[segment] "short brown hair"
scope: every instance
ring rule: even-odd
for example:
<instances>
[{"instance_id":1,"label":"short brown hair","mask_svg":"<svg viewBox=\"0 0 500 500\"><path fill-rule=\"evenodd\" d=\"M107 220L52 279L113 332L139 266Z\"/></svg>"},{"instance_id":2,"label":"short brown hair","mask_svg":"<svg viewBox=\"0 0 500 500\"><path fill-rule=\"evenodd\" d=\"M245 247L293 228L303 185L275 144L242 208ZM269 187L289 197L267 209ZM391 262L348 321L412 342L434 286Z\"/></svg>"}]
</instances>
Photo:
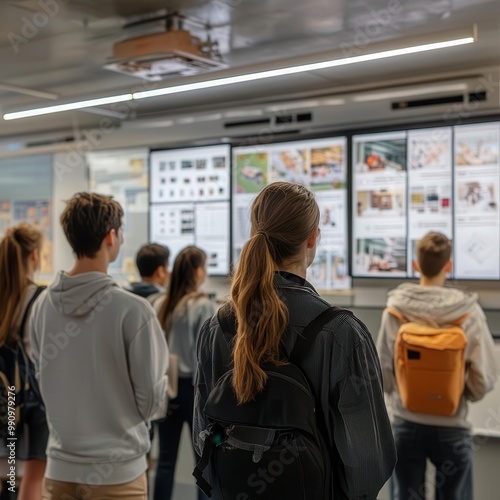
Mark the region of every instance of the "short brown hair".
<instances>
[{"instance_id":1,"label":"short brown hair","mask_svg":"<svg viewBox=\"0 0 500 500\"><path fill-rule=\"evenodd\" d=\"M452 248L452 242L444 234L436 232L429 232L417 242L416 251L421 273L425 276L431 278L437 276L450 259Z\"/></svg>"},{"instance_id":2,"label":"short brown hair","mask_svg":"<svg viewBox=\"0 0 500 500\"><path fill-rule=\"evenodd\" d=\"M60 221L69 244L78 258L94 258L99 250L104 239L113 228L117 233L121 226L124 213L120 204L111 197L92 193L81 192L76 194L68 201L65 209L61 216Z\"/></svg>"}]
</instances>

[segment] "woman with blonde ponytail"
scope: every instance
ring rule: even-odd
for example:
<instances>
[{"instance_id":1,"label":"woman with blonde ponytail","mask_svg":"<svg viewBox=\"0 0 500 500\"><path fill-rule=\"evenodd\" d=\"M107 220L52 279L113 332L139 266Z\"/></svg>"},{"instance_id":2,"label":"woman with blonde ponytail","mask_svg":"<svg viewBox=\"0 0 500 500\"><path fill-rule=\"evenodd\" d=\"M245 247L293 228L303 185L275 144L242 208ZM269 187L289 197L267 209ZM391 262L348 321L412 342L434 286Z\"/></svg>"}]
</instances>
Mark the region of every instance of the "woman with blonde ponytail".
<instances>
[{"instance_id":1,"label":"woman with blonde ponytail","mask_svg":"<svg viewBox=\"0 0 500 500\"><path fill-rule=\"evenodd\" d=\"M22 320L27 310L40 290L33 281L33 276L39 268L43 237L41 232L30 224L22 223L8 229L0 242L0 346L5 346L15 347L18 342L22 342L26 350L29 354L28 320L26 321L24 331L20 331ZM44 412L41 408L32 411L28 421L23 423L23 429L16 429L20 437L16 443L16 457L18 461L25 460L24 471L18 496L18 500L41 500L41 489L46 463L45 450L48 438L48 430ZM6 472L11 469L6 460L2 460L1 466L3 479ZM0 456L7 456L7 450L4 446ZM19 461L17 467L19 472Z\"/></svg>"},{"instance_id":2,"label":"woman with blonde ponytail","mask_svg":"<svg viewBox=\"0 0 500 500\"><path fill-rule=\"evenodd\" d=\"M254 200L251 211L251 237L243 248L233 280L229 303L203 327L198 343L198 369L195 387L194 441L197 451L201 456L210 421L205 414L207 399L213 412L218 400L226 402L217 381L226 380L229 373L236 407L251 406L265 390L270 366L279 367L290 363L282 353L293 353L306 328L331 308L306 280L307 269L313 262L320 235L319 228L320 212L313 193L300 184L277 182L265 187ZM337 311L321 329L297 365L306 379L315 402L315 416L318 428L327 450L332 471L322 499L374 499L391 474L395 463L395 452L391 429L384 402L378 357L370 334L364 325L348 311ZM287 460L270 462L269 471L259 469L242 484L242 498L270 498L271 490L285 477ZM227 311L235 317L235 335L229 342L227 330L221 328L222 311ZM313 478L304 477L304 488L288 499L315 497ZM213 483L218 484L211 497L217 500L223 498L218 491L223 489L216 469L212 473ZM234 408L227 408L227 414L234 413ZM274 469L283 471L273 476ZM216 384L218 389L211 394Z\"/></svg>"}]
</instances>

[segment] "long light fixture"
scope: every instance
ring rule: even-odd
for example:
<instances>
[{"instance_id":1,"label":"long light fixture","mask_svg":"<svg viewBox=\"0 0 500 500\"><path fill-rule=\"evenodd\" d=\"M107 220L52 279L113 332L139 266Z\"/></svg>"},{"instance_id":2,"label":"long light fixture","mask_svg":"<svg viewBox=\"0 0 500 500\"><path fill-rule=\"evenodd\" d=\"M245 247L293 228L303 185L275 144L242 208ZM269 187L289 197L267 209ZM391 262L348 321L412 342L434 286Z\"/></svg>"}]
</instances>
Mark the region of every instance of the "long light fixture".
<instances>
[{"instance_id":1,"label":"long light fixture","mask_svg":"<svg viewBox=\"0 0 500 500\"><path fill-rule=\"evenodd\" d=\"M11 113L7 113L2 117L6 120L10 120L66 111L132 100L136 100L174 94L235 84L318 70L383 59L453 47L472 43L476 40L472 36L440 42L417 45L409 47L378 52L357 56L341 58L319 62L275 69L204 81L178 85L154 90L98 99L89 100Z\"/></svg>"},{"instance_id":2,"label":"long light fixture","mask_svg":"<svg viewBox=\"0 0 500 500\"><path fill-rule=\"evenodd\" d=\"M76 102L52 106L17 112L8 113L3 116L4 120L11 120L48 114L66 111L82 109L98 106L102 106L115 103L124 102L132 100L132 94L125 94Z\"/></svg>"}]
</instances>

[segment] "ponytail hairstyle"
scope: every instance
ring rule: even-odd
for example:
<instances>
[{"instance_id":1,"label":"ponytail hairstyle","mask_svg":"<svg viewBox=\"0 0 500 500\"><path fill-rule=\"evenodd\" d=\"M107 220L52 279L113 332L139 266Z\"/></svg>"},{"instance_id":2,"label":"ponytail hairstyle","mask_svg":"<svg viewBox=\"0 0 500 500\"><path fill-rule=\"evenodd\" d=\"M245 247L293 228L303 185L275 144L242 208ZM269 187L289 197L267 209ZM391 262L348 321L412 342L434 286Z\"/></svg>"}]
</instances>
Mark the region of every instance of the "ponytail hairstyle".
<instances>
[{"instance_id":1,"label":"ponytail hairstyle","mask_svg":"<svg viewBox=\"0 0 500 500\"><path fill-rule=\"evenodd\" d=\"M269 362L275 365L281 365L279 349L281 338L288 324L288 309L277 292L274 282L275 273L284 262L290 263L299 256L301 247L319 226L320 212L313 193L299 183L277 182L269 185L261 191L252 204L251 215L251 239L243 246L231 289L231 304L237 319L237 335L232 355L234 364L233 377L233 385L239 404L253 400L257 394L264 389L267 376L261 367L262 363Z\"/></svg>"},{"instance_id":2,"label":"ponytail hairstyle","mask_svg":"<svg viewBox=\"0 0 500 500\"><path fill-rule=\"evenodd\" d=\"M206 255L204 251L194 246L188 246L181 251L175 259L170 279L169 290L158 314L159 320L164 329L168 341L169 336L172 323L172 319L174 311L181 302L189 297L196 298L204 294L197 294L198 283L197 280L197 271L200 267L204 267L206 262Z\"/></svg>"},{"instance_id":3,"label":"ponytail hairstyle","mask_svg":"<svg viewBox=\"0 0 500 500\"><path fill-rule=\"evenodd\" d=\"M22 223L7 229L3 238L0 242L0 346L8 341L17 340L17 333L13 329L18 323L24 301L24 295L30 283L28 262L31 254L36 250L41 251L43 237L41 231L26 223Z\"/></svg>"}]
</instances>

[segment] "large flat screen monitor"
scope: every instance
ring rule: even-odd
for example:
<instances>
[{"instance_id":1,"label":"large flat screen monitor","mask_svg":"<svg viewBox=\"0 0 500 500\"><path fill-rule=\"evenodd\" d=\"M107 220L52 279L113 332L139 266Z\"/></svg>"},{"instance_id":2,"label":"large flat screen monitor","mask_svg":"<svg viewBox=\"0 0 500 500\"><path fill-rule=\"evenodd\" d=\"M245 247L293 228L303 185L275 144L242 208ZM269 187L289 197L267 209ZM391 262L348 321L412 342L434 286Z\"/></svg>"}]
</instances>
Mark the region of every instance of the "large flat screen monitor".
<instances>
[{"instance_id":1,"label":"large flat screen monitor","mask_svg":"<svg viewBox=\"0 0 500 500\"><path fill-rule=\"evenodd\" d=\"M454 240L455 278L500 279L500 224L499 201L500 176L499 159L500 135L500 123L484 124L455 127L454 153L455 167L455 235Z\"/></svg>"},{"instance_id":2,"label":"large flat screen monitor","mask_svg":"<svg viewBox=\"0 0 500 500\"><path fill-rule=\"evenodd\" d=\"M353 137L353 277L375 276L380 277L416 277L412 264L417 258L417 241L429 232L436 231L444 234L453 241L453 267L450 277L457 279L500 279L500 208L499 203L500 181L500 123L489 123L414 130L372 135L358 135Z\"/></svg>"},{"instance_id":3,"label":"large flat screen monitor","mask_svg":"<svg viewBox=\"0 0 500 500\"><path fill-rule=\"evenodd\" d=\"M320 221L321 237L315 260L309 270L307 278L319 290L330 290L351 288L348 266L347 184L346 139L345 137L233 148L233 165L235 176L233 184L233 259L237 261L243 246L250 236L250 207L257 194L269 183L280 181L296 182L305 185L315 192L321 214Z\"/></svg>"},{"instance_id":4,"label":"large flat screen monitor","mask_svg":"<svg viewBox=\"0 0 500 500\"><path fill-rule=\"evenodd\" d=\"M171 251L171 260L172 264L181 249L190 245L196 245L208 253L208 275L225 275L229 273L230 259L230 147L226 145L211 146L159 151L152 151L150 157L150 240L167 246Z\"/></svg>"},{"instance_id":5,"label":"large flat screen monitor","mask_svg":"<svg viewBox=\"0 0 500 500\"><path fill-rule=\"evenodd\" d=\"M393 133L354 136L352 145L353 151L353 270L353 276L383 276L400 277L407 275L407 264L406 255L407 251L406 232L407 217L406 196L407 174L406 147L406 132L391 132Z\"/></svg>"}]
</instances>

